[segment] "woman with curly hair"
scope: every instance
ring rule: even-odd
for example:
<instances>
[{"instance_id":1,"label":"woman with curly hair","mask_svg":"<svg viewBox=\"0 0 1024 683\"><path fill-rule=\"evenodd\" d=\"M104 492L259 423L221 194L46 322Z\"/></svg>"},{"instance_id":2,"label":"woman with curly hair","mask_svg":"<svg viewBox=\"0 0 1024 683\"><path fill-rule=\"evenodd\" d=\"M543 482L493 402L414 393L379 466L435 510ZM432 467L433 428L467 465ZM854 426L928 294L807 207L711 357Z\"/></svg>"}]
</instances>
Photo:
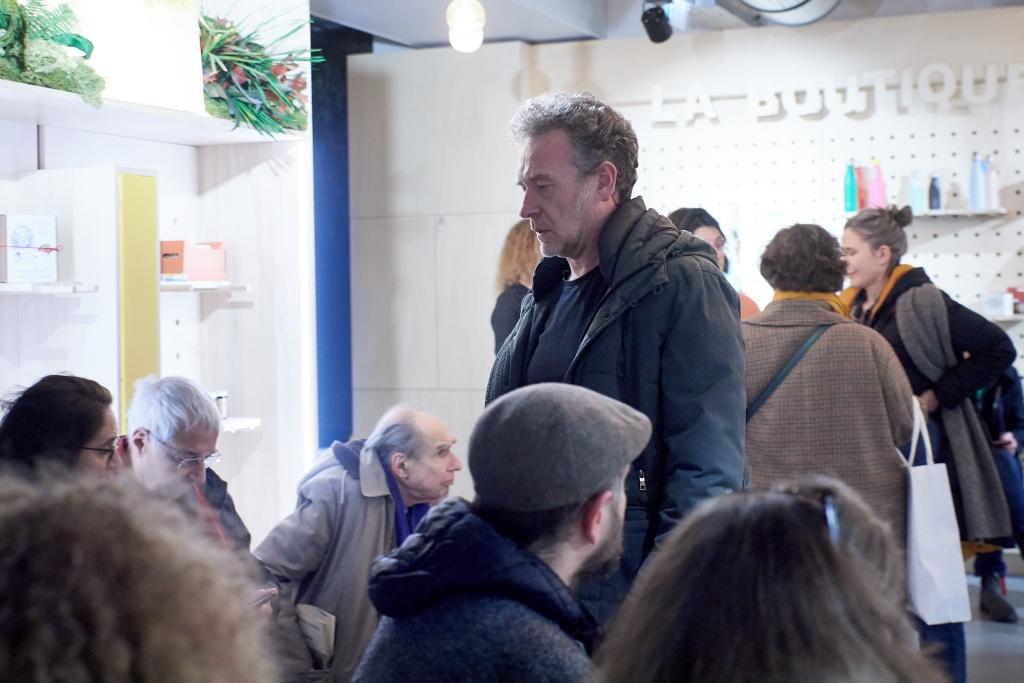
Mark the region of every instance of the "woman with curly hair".
<instances>
[{"instance_id":1,"label":"woman with curly hair","mask_svg":"<svg viewBox=\"0 0 1024 683\"><path fill-rule=\"evenodd\" d=\"M102 681L106 683L268 683L275 679L259 618L247 603L254 590L238 560L194 531L175 507L134 488L94 479L48 481L41 485L12 477L0 479L0 645L0 681Z\"/></svg>"},{"instance_id":2,"label":"woman with curly hair","mask_svg":"<svg viewBox=\"0 0 1024 683\"><path fill-rule=\"evenodd\" d=\"M880 335L852 320L836 295L843 282L844 265L837 239L818 225L799 224L781 230L768 245L762 257L760 272L775 290L774 300L761 313L741 322L745 346L748 412L746 451L753 486L767 489L781 480L811 474L831 476L851 486L891 528L901 548L905 545L907 508L906 491L906 465L898 449L909 441L912 428L912 393L904 371L891 348ZM787 375L781 371L802 351Z\"/></svg>"},{"instance_id":3,"label":"woman with curly hair","mask_svg":"<svg viewBox=\"0 0 1024 683\"><path fill-rule=\"evenodd\" d=\"M539 246L528 219L518 222L508 232L500 255L497 279L497 287L500 292L491 315L491 324L495 339L495 351L496 353L519 321L520 305L523 298L532 286L533 273L540 258Z\"/></svg>"}]
</instances>

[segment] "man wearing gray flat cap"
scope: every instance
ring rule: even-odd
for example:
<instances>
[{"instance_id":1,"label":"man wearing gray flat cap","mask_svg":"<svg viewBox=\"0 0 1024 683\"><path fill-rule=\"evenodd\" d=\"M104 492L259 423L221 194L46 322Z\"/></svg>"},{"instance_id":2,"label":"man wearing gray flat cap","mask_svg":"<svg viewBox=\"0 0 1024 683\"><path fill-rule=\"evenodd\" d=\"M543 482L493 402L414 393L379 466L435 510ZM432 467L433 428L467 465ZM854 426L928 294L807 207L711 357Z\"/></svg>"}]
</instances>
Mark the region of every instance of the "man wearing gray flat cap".
<instances>
[{"instance_id":1,"label":"man wearing gray flat cap","mask_svg":"<svg viewBox=\"0 0 1024 683\"><path fill-rule=\"evenodd\" d=\"M598 642L601 627L572 591L582 579L613 571L620 561L625 504L624 479L633 460L643 451L651 437L651 422L639 411L588 389L567 384L543 383L512 391L489 405L473 429L469 443L468 463L477 496L472 504L454 497L438 505L399 549L376 560L371 571L370 596L382 619L353 681L381 683L415 680L422 683L472 681L579 682L590 673L589 654Z\"/></svg>"}]
</instances>

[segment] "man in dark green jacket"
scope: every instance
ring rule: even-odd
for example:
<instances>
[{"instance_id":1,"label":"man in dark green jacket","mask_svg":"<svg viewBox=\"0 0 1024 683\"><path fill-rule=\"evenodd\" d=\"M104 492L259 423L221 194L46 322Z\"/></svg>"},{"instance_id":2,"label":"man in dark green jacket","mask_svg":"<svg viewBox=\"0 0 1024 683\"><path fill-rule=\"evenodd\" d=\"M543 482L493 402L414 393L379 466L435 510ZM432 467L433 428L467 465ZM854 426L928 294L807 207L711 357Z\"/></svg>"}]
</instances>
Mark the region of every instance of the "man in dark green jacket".
<instances>
[{"instance_id":1,"label":"man in dark green jacket","mask_svg":"<svg viewBox=\"0 0 1024 683\"><path fill-rule=\"evenodd\" d=\"M643 411L653 424L655 435L628 475L623 557L619 573L580 584L580 597L600 620L609 619L649 552L702 499L740 489L745 475L744 440L745 395L738 297L719 270L712 246L675 226L631 194L636 178L638 143L631 125L621 115L589 94L556 93L532 98L521 107L512 121L512 133L523 146L518 179L525 194L520 215L530 220L544 256L535 271L533 291L523 299L519 321L497 354L486 391L487 402L523 385L555 381L585 386Z\"/></svg>"}]
</instances>

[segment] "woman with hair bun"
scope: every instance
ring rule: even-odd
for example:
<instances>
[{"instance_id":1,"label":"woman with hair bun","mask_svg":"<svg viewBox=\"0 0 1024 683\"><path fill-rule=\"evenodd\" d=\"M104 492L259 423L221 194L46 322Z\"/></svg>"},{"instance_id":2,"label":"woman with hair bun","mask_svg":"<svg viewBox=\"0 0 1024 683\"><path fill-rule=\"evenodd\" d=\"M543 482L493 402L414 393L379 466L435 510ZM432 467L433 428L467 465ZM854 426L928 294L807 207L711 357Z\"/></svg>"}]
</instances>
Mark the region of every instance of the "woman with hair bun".
<instances>
[{"instance_id":1,"label":"woman with hair bun","mask_svg":"<svg viewBox=\"0 0 1024 683\"><path fill-rule=\"evenodd\" d=\"M945 462L950 477L960 534L969 551L992 550L995 546L982 542L1011 543L1009 514L990 450L990 439L978 419L971 400L975 392L993 383L1017 356L1010 338L997 326L950 298L933 284L923 269L899 262L908 249L905 228L914 220L910 207L864 209L846 223L842 241L850 287L842 293L842 301L851 307L853 318L879 332L893 348L926 415L937 462ZM925 640L940 644L953 682L966 681L963 625L959 623L920 627Z\"/></svg>"}]
</instances>

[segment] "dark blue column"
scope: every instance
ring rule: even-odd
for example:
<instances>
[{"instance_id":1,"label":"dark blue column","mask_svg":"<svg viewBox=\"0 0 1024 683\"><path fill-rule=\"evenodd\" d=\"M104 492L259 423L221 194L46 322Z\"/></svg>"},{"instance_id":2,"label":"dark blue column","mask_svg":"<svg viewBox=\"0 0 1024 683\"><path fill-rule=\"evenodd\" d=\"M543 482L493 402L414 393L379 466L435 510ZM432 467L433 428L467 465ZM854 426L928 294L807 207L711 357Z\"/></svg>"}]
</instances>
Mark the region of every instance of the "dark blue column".
<instances>
[{"instance_id":1,"label":"dark blue column","mask_svg":"<svg viewBox=\"0 0 1024 683\"><path fill-rule=\"evenodd\" d=\"M348 440L352 431L352 389L349 218L349 196L346 55L372 51L372 36L314 17L311 29L311 45L325 57L325 62L312 66L312 115L314 190L317 375L319 414L318 440L321 447L326 447L334 440Z\"/></svg>"}]
</instances>

